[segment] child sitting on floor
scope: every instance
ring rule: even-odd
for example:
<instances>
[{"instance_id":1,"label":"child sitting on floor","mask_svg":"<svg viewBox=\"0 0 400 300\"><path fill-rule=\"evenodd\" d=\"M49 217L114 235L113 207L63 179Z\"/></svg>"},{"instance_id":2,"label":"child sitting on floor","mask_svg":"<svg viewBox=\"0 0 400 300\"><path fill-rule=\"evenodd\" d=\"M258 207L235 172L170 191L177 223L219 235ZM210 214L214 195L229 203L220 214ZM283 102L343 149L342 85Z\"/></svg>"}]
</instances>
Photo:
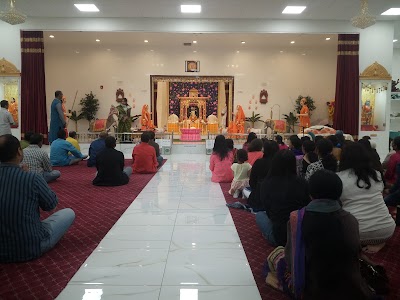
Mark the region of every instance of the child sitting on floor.
<instances>
[{"instance_id":1,"label":"child sitting on floor","mask_svg":"<svg viewBox=\"0 0 400 300\"><path fill-rule=\"evenodd\" d=\"M248 159L248 155L246 151L240 148L237 152L237 159L238 163L234 163L231 167L231 170L232 168L234 174L234 178L231 184L231 187L229 191L229 194L233 195L234 198L238 198L240 194L245 187L249 186L249 177L251 169L251 165L247 162L246 162Z\"/></svg>"}]
</instances>

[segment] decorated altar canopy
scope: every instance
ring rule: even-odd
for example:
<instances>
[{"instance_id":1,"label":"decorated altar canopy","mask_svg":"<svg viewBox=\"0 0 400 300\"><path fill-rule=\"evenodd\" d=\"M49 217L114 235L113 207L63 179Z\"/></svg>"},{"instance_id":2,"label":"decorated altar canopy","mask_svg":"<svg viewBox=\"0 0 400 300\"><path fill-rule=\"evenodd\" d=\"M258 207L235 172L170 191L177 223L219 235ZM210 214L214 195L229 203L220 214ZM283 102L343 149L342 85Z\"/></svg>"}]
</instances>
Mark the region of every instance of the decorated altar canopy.
<instances>
[{"instance_id":1,"label":"decorated altar canopy","mask_svg":"<svg viewBox=\"0 0 400 300\"><path fill-rule=\"evenodd\" d=\"M191 89L189 92L189 97L178 97L178 98L180 102L180 122L189 118L188 111L189 107L197 107L198 111L198 116L195 116L199 119L205 122L207 117L207 102L210 98L210 96L204 97L199 97L198 94L198 90L196 89Z\"/></svg>"}]
</instances>

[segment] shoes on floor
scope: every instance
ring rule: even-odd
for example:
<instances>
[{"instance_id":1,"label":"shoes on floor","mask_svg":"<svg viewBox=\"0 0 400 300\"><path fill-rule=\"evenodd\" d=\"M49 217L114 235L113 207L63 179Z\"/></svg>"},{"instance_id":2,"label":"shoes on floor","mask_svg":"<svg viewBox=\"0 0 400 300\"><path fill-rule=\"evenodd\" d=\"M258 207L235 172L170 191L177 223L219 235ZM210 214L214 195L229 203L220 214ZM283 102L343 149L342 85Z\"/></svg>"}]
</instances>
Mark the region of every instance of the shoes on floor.
<instances>
[{"instance_id":1,"label":"shoes on floor","mask_svg":"<svg viewBox=\"0 0 400 300\"><path fill-rule=\"evenodd\" d=\"M233 199L234 197L235 199L239 197L240 193L240 190L236 190L233 195Z\"/></svg>"}]
</instances>

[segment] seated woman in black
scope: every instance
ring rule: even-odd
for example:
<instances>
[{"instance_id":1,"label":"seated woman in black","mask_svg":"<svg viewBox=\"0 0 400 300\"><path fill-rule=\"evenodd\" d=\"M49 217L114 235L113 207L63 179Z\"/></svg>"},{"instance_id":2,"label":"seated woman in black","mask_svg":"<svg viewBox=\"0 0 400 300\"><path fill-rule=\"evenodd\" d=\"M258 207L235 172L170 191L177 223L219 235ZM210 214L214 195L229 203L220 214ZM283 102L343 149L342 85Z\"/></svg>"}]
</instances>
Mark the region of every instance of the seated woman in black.
<instances>
[{"instance_id":1,"label":"seated woman in black","mask_svg":"<svg viewBox=\"0 0 400 300\"><path fill-rule=\"evenodd\" d=\"M294 154L296 156L303 155L302 148L301 150L302 145L302 141L300 139L297 135L291 135L289 138L288 142L289 148Z\"/></svg>"},{"instance_id":2,"label":"seated woman in black","mask_svg":"<svg viewBox=\"0 0 400 300\"><path fill-rule=\"evenodd\" d=\"M310 201L307 183L304 179L300 178L296 175L296 159L293 153L289 150L280 150L273 159L270 170L267 176L261 184L260 189L260 195L261 203L265 211L256 213L256 222L263 235L272 246L285 246L287 237L287 223L291 212L307 205Z\"/></svg>"},{"instance_id":3,"label":"seated woman in black","mask_svg":"<svg viewBox=\"0 0 400 300\"><path fill-rule=\"evenodd\" d=\"M270 169L273 158L279 150L279 146L277 142L267 140L263 145L263 157L255 161L255 162L251 170L249 184L251 189L251 193L248 199L247 203L256 211L257 211L263 208L260 202L260 187L261 183L267 175Z\"/></svg>"},{"instance_id":4,"label":"seated woman in black","mask_svg":"<svg viewBox=\"0 0 400 300\"><path fill-rule=\"evenodd\" d=\"M302 146L302 150L304 154L302 162L302 174L304 177L307 170L307 167L312 163L316 162L318 160L318 156L315 151L316 147L314 142L310 140L306 141L304 141Z\"/></svg>"}]
</instances>

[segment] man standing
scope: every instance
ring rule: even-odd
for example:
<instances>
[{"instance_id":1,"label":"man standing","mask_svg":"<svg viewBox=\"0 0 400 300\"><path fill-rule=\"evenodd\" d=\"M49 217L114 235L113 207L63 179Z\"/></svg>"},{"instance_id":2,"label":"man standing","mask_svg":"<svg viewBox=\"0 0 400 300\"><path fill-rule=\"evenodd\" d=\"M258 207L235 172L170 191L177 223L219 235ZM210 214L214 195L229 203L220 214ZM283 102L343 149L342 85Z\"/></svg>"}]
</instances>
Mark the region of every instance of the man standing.
<instances>
[{"instance_id":1,"label":"man standing","mask_svg":"<svg viewBox=\"0 0 400 300\"><path fill-rule=\"evenodd\" d=\"M57 134L60 129L64 129L66 125L66 122L64 118L64 114L62 108L62 103L63 93L60 91L56 91L55 94L55 98L52 103L50 113L51 113L50 118L50 123L49 142L51 143L58 138Z\"/></svg>"},{"instance_id":2,"label":"man standing","mask_svg":"<svg viewBox=\"0 0 400 300\"><path fill-rule=\"evenodd\" d=\"M124 185L129 183L129 177L132 173L132 168L128 167L124 168L124 156L122 152L115 149L116 145L116 141L114 137L110 136L105 138L105 148L101 152L97 154L96 161L96 167L98 172L95 178L92 183L97 186L117 186Z\"/></svg>"},{"instance_id":3,"label":"man standing","mask_svg":"<svg viewBox=\"0 0 400 300\"><path fill-rule=\"evenodd\" d=\"M63 209L58 211L43 221L40 221L40 213L39 208L45 211L50 211L54 209L58 203L57 196L48 186L43 177L37 174L23 171L19 165L23 158L23 152L20 146L18 139L11 135L7 134L0 137L0 218L1 222L0 231L0 263L21 262L31 260L36 258L53 248L66 232L73 222L75 217L74 212L69 208Z\"/></svg>"},{"instance_id":4,"label":"man standing","mask_svg":"<svg viewBox=\"0 0 400 300\"><path fill-rule=\"evenodd\" d=\"M104 131L99 134L99 138L94 141L90 144L89 153L89 158L87 161L87 166L90 167L94 167L96 164L96 158L97 154L101 152L105 147L105 140L108 135L108 133Z\"/></svg>"},{"instance_id":5,"label":"man standing","mask_svg":"<svg viewBox=\"0 0 400 300\"><path fill-rule=\"evenodd\" d=\"M51 144L50 153L50 160L53 166L66 166L76 164L83 159L87 158L87 155L84 155L79 151L70 143L66 141L66 134L64 130L60 129L57 136L58 138ZM73 154L69 156L69 152Z\"/></svg>"},{"instance_id":6,"label":"man standing","mask_svg":"<svg viewBox=\"0 0 400 300\"><path fill-rule=\"evenodd\" d=\"M43 135L35 133L31 135L30 141L30 145L23 150L23 163L28 165L30 172L36 173L42 175L46 181L46 182L50 182L55 180L60 177L61 173L57 170L52 170L51 164L48 155L45 151L41 149L43 142Z\"/></svg>"},{"instance_id":7,"label":"man standing","mask_svg":"<svg viewBox=\"0 0 400 300\"><path fill-rule=\"evenodd\" d=\"M2 100L0 103L1 108L0 109L0 136L7 134L11 134L11 125L15 124L14 123L14 120L12 116L8 110L9 104L7 100Z\"/></svg>"},{"instance_id":8,"label":"man standing","mask_svg":"<svg viewBox=\"0 0 400 300\"><path fill-rule=\"evenodd\" d=\"M141 136L141 143L135 146L132 153L133 165L133 173L156 173L158 164L156 157L155 149L149 143L150 139L150 135L145 131Z\"/></svg>"}]
</instances>

